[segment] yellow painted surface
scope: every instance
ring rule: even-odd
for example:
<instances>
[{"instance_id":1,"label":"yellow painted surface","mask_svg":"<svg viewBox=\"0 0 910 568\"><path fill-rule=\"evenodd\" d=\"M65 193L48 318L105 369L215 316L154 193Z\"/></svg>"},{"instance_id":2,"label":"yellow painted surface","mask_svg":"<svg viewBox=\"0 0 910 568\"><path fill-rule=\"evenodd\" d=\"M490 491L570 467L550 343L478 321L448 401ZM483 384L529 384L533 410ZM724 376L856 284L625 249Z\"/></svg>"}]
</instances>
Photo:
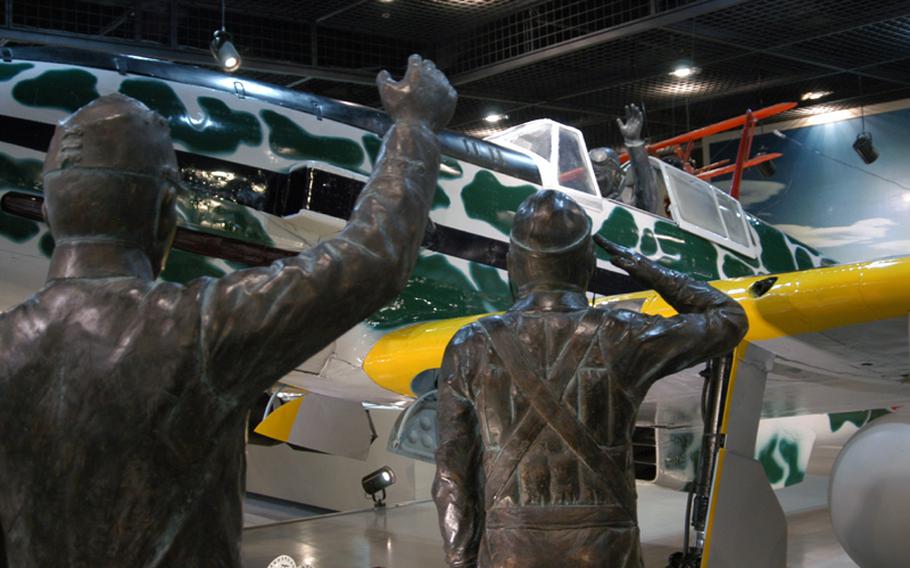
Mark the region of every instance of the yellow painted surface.
<instances>
[{"instance_id":1,"label":"yellow painted surface","mask_svg":"<svg viewBox=\"0 0 910 568\"><path fill-rule=\"evenodd\" d=\"M288 402L282 405L269 414L254 430L255 433L284 442L288 442L292 428L297 418L297 415L304 397L299 397Z\"/></svg>"},{"instance_id":2,"label":"yellow painted surface","mask_svg":"<svg viewBox=\"0 0 910 568\"><path fill-rule=\"evenodd\" d=\"M414 396L410 386L412 380L419 372L440 367L446 345L460 328L490 314L479 315L435 321L409 326L390 333L381 338L366 356L363 366L365 373L375 382L384 388L406 396Z\"/></svg>"},{"instance_id":3,"label":"yellow painted surface","mask_svg":"<svg viewBox=\"0 0 910 568\"><path fill-rule=\"evenodd\" d=\"M706 529L702 560L700 567L707 568L711 549L711 544L713 523L717 500L711 499L707 524ZM717 493L722 476L726 449L720 448L717 456L714 481L711 493L712 496L717 495Z\"/></svg>"},{"instance_id":4,"label":"yellow painted surface","mask_svg":"<svg viewBox=\"0 0 910 568\"><path fill-rule=\"evenodd\" d=\"M742 341L734 351L730 371L730 378L726 393L726 398L724 402L724 412L721 423L719 432L724 435L728 433L729 415L731 406L730 402L732 398L741 361L744 357L749 345L748 341Z\"/></svg>"},{"instance_id":5,"label":"yellow painted surface","mask_svg":"<svg viewBox=\"0 0 910 568\"><path fill-rule=\"evenodd\" d=\"M712 282L713 286L738 300L749 316L750 328L745 340L752 342L821 331L844 326L905 316L910 312L910 257L906 257L778 274L776 284L762 298L754 298L749 291L749 286L768 275ZM489 314L416 324L388 334L378 341L365 359L364 368L367 375L380 386L411 397L410 382L420 372L440 366L445 346L461 327ZM643 298L642 313L669 317L676 313L659 295L651 291L603 298L595 304L606 308L612 302Z\"/></svg>"}]
</instances>

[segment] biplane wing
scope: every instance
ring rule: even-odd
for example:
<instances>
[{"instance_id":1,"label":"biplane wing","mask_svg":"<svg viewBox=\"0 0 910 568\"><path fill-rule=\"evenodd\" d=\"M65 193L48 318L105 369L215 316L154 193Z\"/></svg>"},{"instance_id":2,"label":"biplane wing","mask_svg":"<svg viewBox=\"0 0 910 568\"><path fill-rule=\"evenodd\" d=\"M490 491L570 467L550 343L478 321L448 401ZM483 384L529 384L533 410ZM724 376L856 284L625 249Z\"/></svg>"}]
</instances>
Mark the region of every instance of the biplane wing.
<instances>
[{"instance_id":1,"label":"biplane wing","mask_svg":"<svg viewBox=\"0 0 910 568\"><path fill-rule=\"evenodd\" d=\"M734 173L736 169L736 164L726 164L711 168L710 166L701 169L695 172L697 178L707 181L716 177ZM758 155L751 159L745 161L742 166L743 169L754 167L781 157L783 154L779 152L763 154Z\"/></svg>"},{"instance_id":2,"label":"biplane wing","mask_svg":"<svg viewBox=\"0 0 910 568\"><path fill-rule=\"evenodd\" d=\"M649 153L653 154L661 150L694 142L713 135L744 126L748 119L748 113L728 119L667 139L651 144L647 146ZM769 106L752 112L752 116L755 121L762 120L790 110L798 105L794 102L785 102ZM623 164L630 159L628 153L622 153L619 158Z\"/></svg>"}]
</instances>

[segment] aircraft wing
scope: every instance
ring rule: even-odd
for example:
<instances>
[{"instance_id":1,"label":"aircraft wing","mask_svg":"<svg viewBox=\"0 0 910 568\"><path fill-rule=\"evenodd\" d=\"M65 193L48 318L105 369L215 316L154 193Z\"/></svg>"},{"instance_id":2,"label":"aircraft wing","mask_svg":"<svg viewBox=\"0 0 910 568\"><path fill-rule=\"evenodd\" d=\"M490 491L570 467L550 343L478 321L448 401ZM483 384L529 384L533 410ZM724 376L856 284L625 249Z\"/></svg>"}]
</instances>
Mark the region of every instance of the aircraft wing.
<instances>
[{"instance_id":1,"label":"aircraft wing","mask_svg":"<svg viewBox=\"0 0 910 568\"><path fill-rule=\"evenodd\" d=\"M749 316L750 328L745 340L775 355L764 398L763 418L888 407L910 402L910 338L908 334L910 299L910 256L778 274L719 281L711 284L739 301ZM446 345L459 328L487 314L423 323L399 329L382 337L365 357L362 369L378 386L412 397L411 382L416 375L439 368ZM658 406L687 406L700 399L702 379L695 368L658 382L648 396L639 419L647 422ZM653 291L602 298L595 303L602 308L619 307L670 317L676 312Z\"/></svg>"}]
</instances>

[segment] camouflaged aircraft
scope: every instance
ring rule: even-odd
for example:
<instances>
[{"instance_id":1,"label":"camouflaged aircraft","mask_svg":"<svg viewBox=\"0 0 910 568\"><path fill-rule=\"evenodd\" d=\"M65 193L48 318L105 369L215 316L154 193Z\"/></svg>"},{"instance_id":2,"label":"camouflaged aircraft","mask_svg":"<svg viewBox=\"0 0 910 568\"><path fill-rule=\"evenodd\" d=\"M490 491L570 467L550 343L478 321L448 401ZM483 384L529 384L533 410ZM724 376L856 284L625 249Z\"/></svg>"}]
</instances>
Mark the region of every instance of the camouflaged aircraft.
<instances>
[{"instance_id":1,"label":"camouflaged aircraft","mask_svg":"<svg viewBox=\"0 0 910 568\"><path fill-rule=\"evenodd\" d=\"M724 393L725 418L746 388L752 395L721 433L737 422L754 436L761 420L760 447L742 451L760 459L767 476L779 486L802 480L813 440L869 421L871 408L887 408L910 399L904 380L908 375L906 314L910 311L910 290L897 284L910 276L910 257L839 266L812 248L745 212L739 202L706 181L650 158L666 208L651 213L600 196L581 131L546 119L516 127L485 141L449 132L440 133L443 158L431 214L436 229L428 237L412 277L402 294L282 380L284 405L273 396L257 432L281 441L348 456L364 456L370 436L333 436L333 428L300 428L309 412L355 422L362 403L408 406L389 445L401 453L431 460L434 442L433 390L444 347L458 328L480 316L507 308L512 300L505 263L511 220L519 202L544 187L564 191L585 207L599 234L695 278L710 281L743 303L750 315L751 332L737 353ZM342 228L372 168L390 119L377 110L208 70L142 58L53 48L6 48L0 74L0 309L19 303L43 284L54 242L41 216L41 165L56 122L100 95L119 92L140 100L169 120L185 188L179 198L179 230L163 279L182 283L201 276L220 276L242 267L265 264L305 249ZM641 411L635 436L638 478L681 489L693 478L701 441L703 379L695 368L654 386ZM644 292L600 252L590 292L595 303L657 314L673 313L653 292ZM733 390L734 380L744 367L763 377Z\"/></svg>"}]
</instances>

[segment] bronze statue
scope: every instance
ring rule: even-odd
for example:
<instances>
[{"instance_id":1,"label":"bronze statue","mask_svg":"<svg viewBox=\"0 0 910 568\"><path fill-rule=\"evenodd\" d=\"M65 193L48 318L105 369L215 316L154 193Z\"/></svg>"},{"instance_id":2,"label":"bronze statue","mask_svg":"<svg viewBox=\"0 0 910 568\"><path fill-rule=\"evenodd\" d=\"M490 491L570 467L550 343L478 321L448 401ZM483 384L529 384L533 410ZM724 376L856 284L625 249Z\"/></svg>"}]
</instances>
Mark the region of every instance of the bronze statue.
<instances>
[{"instance_id":1,"label":"bronze statue","mask_svg":"<svg viewBox=\"0 0 910 568\"><path fill-rule=\"evenodd\" d=\"M447 347L440 373L437 471L433 489L448 563L453 567L641 567L631 440L637 411L649 387L660 378L731 350L740 342L747 328L746 315L738 303L705 283L695 281L615 245L607 244L614 264L661 294L680 314L669 319L621 309L591 309L584 293L595 265L590 220L577 203L561 192L545 190L529 197L518 209L512 228L507 268L518 295L515 304L503 315L484 318L460 330Z\"/></svg>"},{"instance_id":2,"label":"bronze statue","mask_svg":"<svg viewBox=\"0 0 910 568\"><path fill-rule=\"evenodd\" d=\"M44 165L45 214L56 243L46 286L28 301L0 315L0 513L10 564L16 567L239 567L245 424L249 408L263 391L401 291L416 261L436 183L440 155L436 134L452 116L457 94L431 62L412 55L404 80L395 83L385 71L376 78L383 104L394 119L373 172L343 232L296 256L265 267L238 271L220 279L200 278L185 286L155 281L175 234L177 164L166 121L134 100L118 95L101 97L59 124Z\"/></svg>"},{"instance_id":3,"label":"bronze statue","mask_svg":"<svg viewBox=\"0 0 910 568\"><path fill-rule=\"evenodd\" d=\"M658 213L659 195L648 158L648 153L641 135L644 120L642 112L635 104L625 106L625 122L617 117L617 124L624 139L624 144L628 152L632 168L623 174L618 154L610 148L595 148L589 152L599 189L603 197L610 198L652 213Z\"/></svg>"}]
</instances>

